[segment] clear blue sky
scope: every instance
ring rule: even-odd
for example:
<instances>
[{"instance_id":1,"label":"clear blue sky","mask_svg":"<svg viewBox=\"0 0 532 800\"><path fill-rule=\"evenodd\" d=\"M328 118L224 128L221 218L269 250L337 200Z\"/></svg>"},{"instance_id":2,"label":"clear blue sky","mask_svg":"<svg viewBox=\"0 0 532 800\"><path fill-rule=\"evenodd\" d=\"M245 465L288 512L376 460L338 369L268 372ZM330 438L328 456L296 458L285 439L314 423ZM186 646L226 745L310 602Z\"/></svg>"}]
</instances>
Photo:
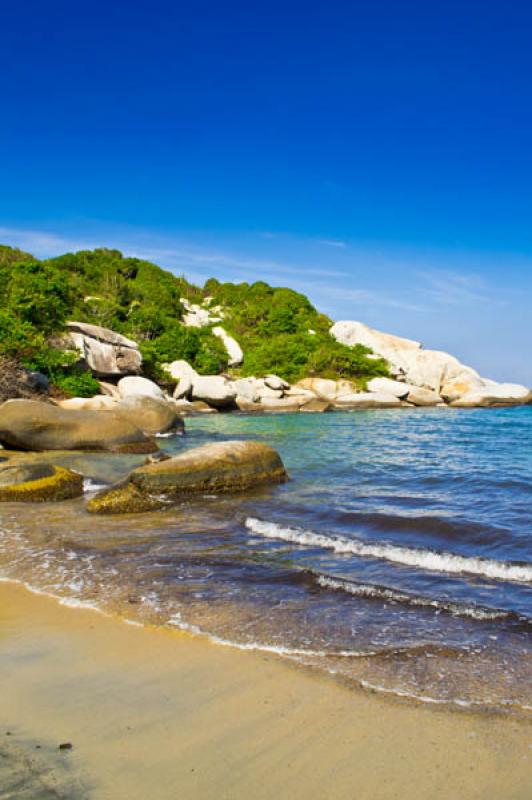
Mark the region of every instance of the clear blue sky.
<instances>
[{"instance_id":1,"label":"clear blue sky","mask_svg":"<svg viewBox=\"0 0 532 800\"><path fill-rule=\"evenodd\" d=\"M393 0L308 2L144 2L64 2L27 0L2 4L0 66L0 240L26 246L40 256L97 244L115 245L195 278L263 279L305 290L318 306L336 318L354 318L456 353L493 377L532 383L532 76L532 5L528 2L398 2Z\"/></svg>"}]
</instances>

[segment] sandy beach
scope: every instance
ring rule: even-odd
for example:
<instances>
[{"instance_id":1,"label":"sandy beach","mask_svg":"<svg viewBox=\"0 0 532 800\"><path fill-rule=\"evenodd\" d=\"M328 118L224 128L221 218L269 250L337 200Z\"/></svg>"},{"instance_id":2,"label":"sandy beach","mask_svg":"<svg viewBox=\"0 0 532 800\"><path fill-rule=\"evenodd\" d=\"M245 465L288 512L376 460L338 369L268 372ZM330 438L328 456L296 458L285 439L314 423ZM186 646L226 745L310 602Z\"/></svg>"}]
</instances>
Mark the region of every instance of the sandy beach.
<instances>
[{"instance_id":1,"label":"sandy beach","mask_svg":"<svg viewBox=\"0 0 532 800\"><path fill-rule=\"evenodd\" d=\"M347 688L335 680L283 662L275 656L221 647L185 633L140 628L92 611L64 607L51 598L35 595L20 586L0 583L0 682L2 687L0 757L0 798L89 798L96 800L191 798L325 798L332 799L473 798L528 798L532 779L532 755L529 726L514 719L422 707ZM72 750L57 749L64 742L72 743Z\"/></svg>"}]
</instances>

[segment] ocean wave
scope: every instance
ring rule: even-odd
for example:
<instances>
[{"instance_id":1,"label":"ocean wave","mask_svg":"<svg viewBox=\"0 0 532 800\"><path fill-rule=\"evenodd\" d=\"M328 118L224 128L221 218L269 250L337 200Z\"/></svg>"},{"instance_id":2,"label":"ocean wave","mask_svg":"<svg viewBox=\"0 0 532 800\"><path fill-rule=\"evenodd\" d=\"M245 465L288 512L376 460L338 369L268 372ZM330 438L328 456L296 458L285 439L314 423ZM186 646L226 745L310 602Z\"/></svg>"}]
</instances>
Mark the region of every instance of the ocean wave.
<instances>
[{"instance_id":1,"label":"ocean wave","mask_svg":"<svg viewBox=\"0 0 532 800\"><path fill-rule=\"evenodd\" d=\"M374 558L435 572L455 573L464 573L481 576L489 579L525 583L532 582L532 566L515 564L485 558L467 557L450 553L396 546L388 543L379 544L341 537L333 537L307 530L282 526L275 523L248 517L245 523L246 527L255 534L271 539L275 539L305 546L316 547L332 550L338 554L353 554L357 556Z\"/></svg>"},{"instance_id":2,"label":"ocean wave","mask_svg":"<svg viewBox=\"0 0 532 800\"><path fill-rule=\"evenodd\" d=\"M316 581L321 587L338 591L343 591L355 596L370 599L378 599L393 603L404 604L409 606L433 608L449 613L454 616L471 618L482 621L513 619L524 622L528 621L512 612L505 611L500 609L491 609L474 605L468 605L401 592L387 587L369 584L362 584L322 575L316 576Z\"/></svg>"}]
</instances>

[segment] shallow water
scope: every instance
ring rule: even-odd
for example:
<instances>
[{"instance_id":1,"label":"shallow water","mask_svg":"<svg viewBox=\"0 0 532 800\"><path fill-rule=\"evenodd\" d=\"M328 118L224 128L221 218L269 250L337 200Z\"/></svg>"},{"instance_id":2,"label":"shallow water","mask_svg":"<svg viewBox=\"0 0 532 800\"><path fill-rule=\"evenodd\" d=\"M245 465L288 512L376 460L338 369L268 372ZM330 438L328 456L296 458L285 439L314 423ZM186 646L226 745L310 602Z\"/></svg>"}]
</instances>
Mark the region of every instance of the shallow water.
<instances>
[{"instance_id":1,"label":"shallow water","mask_svg":"<svg viewBox=\"0 0 532 800\"><path fill-rule=\"evenodd\" d=\"M525 713L532 708L532 546L532 407L511 409L469 410L436 409L363 411L314 415L219 415L187 420L187 436L160 440L161 447L172 453L210 441L238 438L264 439L280 451L292 479L287 484L231 497L204 497L157 512L119 517L95 517L85 513L81 500L45 506L0 506L0 574L61 597L121 613L132 621L187 627L204 632L220 642L271 650L364 686L432 702ZM119 477L144 458L63 454L54 457L58 463L70 464L89 477L88 488Z\"/></svg>"}]
</instances>

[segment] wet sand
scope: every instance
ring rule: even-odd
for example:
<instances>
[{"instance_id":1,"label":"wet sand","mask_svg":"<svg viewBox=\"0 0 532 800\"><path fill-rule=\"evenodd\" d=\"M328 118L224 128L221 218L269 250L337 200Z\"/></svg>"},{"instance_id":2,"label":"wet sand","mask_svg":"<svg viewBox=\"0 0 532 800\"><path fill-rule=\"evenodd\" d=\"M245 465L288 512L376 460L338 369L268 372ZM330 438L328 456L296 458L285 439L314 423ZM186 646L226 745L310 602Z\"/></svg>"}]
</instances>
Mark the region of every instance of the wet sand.
<instances>
[{"instance_id":1,"label":"wet sand","mask_svg":"<svg viewBox=\"0 0 532 800\"><path fill-rule=\"evenodd\" d=\"M295 667L274 656L221 647L184 633L140 628L91 611L68 608L12 584L0 583L0 799L86 798L92 800L241 799L332 800L445 799L528 800L532 783L531 726L515 719L444 710L387 699L345 686L333 679ZM72 742L72 750L58 751L60 742Z\"/></svg>"}]
</instances>

